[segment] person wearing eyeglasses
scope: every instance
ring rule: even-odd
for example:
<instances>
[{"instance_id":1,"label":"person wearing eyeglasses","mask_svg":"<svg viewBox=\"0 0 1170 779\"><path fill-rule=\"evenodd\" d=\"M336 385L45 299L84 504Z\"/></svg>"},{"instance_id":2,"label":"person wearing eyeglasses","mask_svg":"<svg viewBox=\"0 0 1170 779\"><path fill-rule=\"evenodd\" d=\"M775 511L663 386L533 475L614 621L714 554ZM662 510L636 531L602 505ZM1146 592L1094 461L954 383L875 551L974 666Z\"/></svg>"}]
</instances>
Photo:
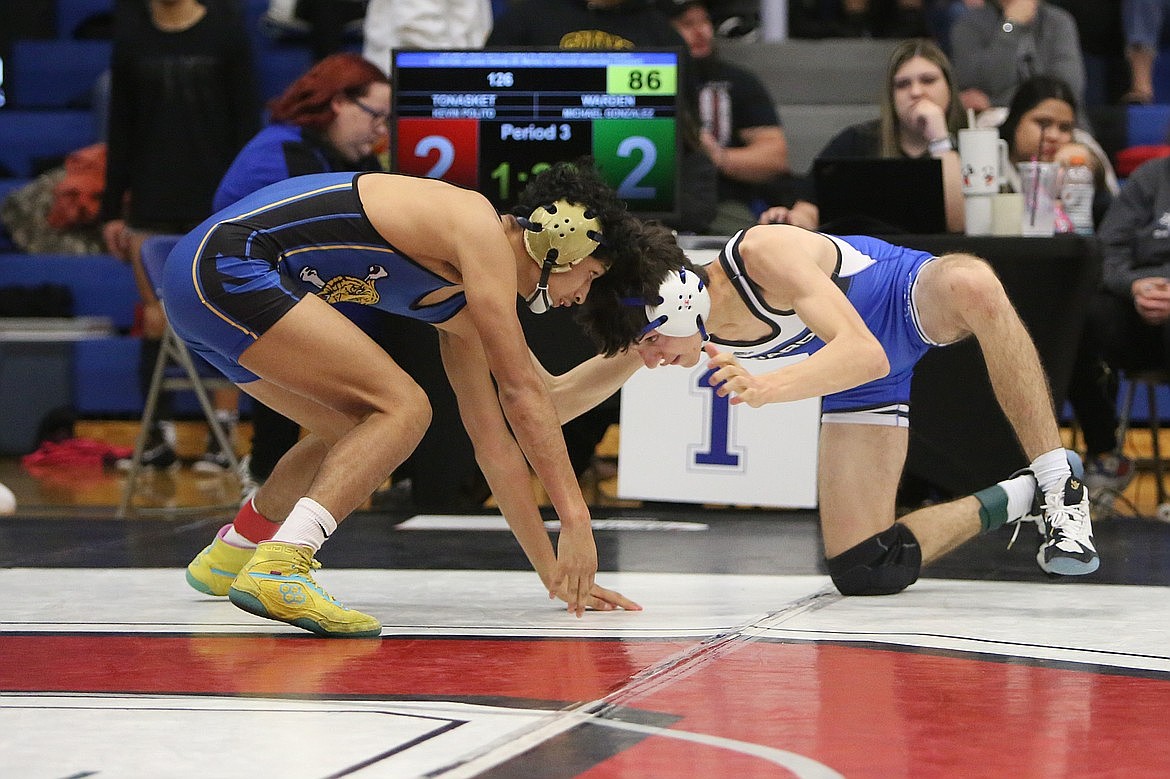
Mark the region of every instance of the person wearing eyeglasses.
<instances>
[{"instance_id":1,"label":"person wearing eyeglasses","mask_svg":"<svg viewBox=\"0 0 1170 779\"><path fill-rule=\"evenodd\" d=\"M213 207L217 212L267 185L300 175L338 171L374 171L383 169L376 155L386 143L391 91L389 79L373 64L355 53L338 53L320 60L268 104L270 123L246 144L231 164L215 192ZM300 426L255 401L252 411L253 432L251 451L244 464L245 473L241 474L247 492L254 491L255 484L266 479L279 459L300 439ZM227 457L209 441L207 464L228 468Z\"/></svg>"},{"instance_id":2,"label":"person wearing eyeglasses","mask_svg":"<svg viewBox=\"0 0 1170 779\"><path fill-rule=\"evenodd\" d=\"M375 154L382 150L388 134L391 92L389 79L372 63L352 52L327 56L304 73L268 104L270 123L252 138L234 159L215 192L213 208L218 211L265 186L298 175L344 170L377 170L382 168Z\"/></svg>"}]
</instances>

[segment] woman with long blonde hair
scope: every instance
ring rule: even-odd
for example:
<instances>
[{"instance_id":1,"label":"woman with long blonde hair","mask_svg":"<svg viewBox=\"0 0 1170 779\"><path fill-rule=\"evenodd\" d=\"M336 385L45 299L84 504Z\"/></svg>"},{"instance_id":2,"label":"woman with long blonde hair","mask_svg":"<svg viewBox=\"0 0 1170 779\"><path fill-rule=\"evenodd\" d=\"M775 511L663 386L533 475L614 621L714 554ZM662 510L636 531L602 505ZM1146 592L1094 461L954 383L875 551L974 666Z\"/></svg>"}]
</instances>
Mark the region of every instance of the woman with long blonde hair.
<instances>
[{"instance_id":1,"label":"woman with long blonde hair","mask_svg":"<svg viewBox=\"0 0 1170 779\"><path fill-rule=\"evenodd\" d=\"M821 151L817 158L936 158L942 161L946 221L948 232L963 232L965 224L961 171L955 138L962 123L962 113L950 62L944 52L929 39L912 39L899 44L891 55L879 102L880 117L847 127L835 136ZM768 209L761 218L761 223L780 221L771 217L775 209Z\"/></svg>"}]
</instances>

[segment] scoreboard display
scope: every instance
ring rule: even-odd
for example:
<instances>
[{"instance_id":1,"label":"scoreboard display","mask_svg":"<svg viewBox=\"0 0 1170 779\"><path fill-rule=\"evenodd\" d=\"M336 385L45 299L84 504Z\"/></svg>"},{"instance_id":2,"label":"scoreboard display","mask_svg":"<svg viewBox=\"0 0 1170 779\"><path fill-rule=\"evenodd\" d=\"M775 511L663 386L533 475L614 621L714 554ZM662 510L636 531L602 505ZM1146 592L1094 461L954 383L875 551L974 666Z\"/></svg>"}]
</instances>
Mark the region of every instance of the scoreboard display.
<instances>
[{"instance_id":1,"label":"scoreboard display","mask_svg":"<svg viewBox=\"0 0 1170 779\"><path fill-rule=\"evenodd\" d=\"M501 212L509 209L528 180L550 164L590 155L631 211L647 217L664 218L677 215L679 154L676 128L680 58L678 51L593 51L535 50L396 50L393 55L391 166L394 171L446 180L482 192Z\"/></svg>"}]
</instances>

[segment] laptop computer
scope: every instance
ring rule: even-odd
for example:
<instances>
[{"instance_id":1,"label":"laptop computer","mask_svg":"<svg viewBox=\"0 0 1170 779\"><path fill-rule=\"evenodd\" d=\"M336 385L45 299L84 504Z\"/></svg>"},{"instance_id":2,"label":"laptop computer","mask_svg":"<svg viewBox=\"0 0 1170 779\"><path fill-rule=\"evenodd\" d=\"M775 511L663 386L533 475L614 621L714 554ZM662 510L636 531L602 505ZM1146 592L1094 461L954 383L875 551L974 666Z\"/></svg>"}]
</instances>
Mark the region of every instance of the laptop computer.
<instances>
[{"instance_id":1,"label":"laptop computer","mask_svg":"<svg viewBox=\"0 0 1170 779\"><path fill-rule=\"evenodd\" d=\"M947 233L941 160L930 158L819 158L814 161L813 174L822 226L831 232L839 225L837 232L932 234Z\"/></svg>"}]
</instances>

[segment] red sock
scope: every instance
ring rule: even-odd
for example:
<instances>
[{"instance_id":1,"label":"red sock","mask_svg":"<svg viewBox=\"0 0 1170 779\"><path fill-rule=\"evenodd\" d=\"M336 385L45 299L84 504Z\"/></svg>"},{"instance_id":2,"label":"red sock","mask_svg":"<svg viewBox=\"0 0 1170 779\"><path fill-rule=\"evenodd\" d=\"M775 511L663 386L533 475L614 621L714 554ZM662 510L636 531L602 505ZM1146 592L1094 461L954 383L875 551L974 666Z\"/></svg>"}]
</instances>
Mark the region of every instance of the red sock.
<instances>
[{"instance_id":1,"label":"red sock","mask_svg":"<svg viewBox=\"0 0 1170 779\"><path fill-rule=\"evenodd\" d=\"M233 528L241 536L254 543L270 540L280 527L281 523L271 521L256 510L253 499L249 499L240 509L233 523Z\"/></svg>"}]
</instances>

